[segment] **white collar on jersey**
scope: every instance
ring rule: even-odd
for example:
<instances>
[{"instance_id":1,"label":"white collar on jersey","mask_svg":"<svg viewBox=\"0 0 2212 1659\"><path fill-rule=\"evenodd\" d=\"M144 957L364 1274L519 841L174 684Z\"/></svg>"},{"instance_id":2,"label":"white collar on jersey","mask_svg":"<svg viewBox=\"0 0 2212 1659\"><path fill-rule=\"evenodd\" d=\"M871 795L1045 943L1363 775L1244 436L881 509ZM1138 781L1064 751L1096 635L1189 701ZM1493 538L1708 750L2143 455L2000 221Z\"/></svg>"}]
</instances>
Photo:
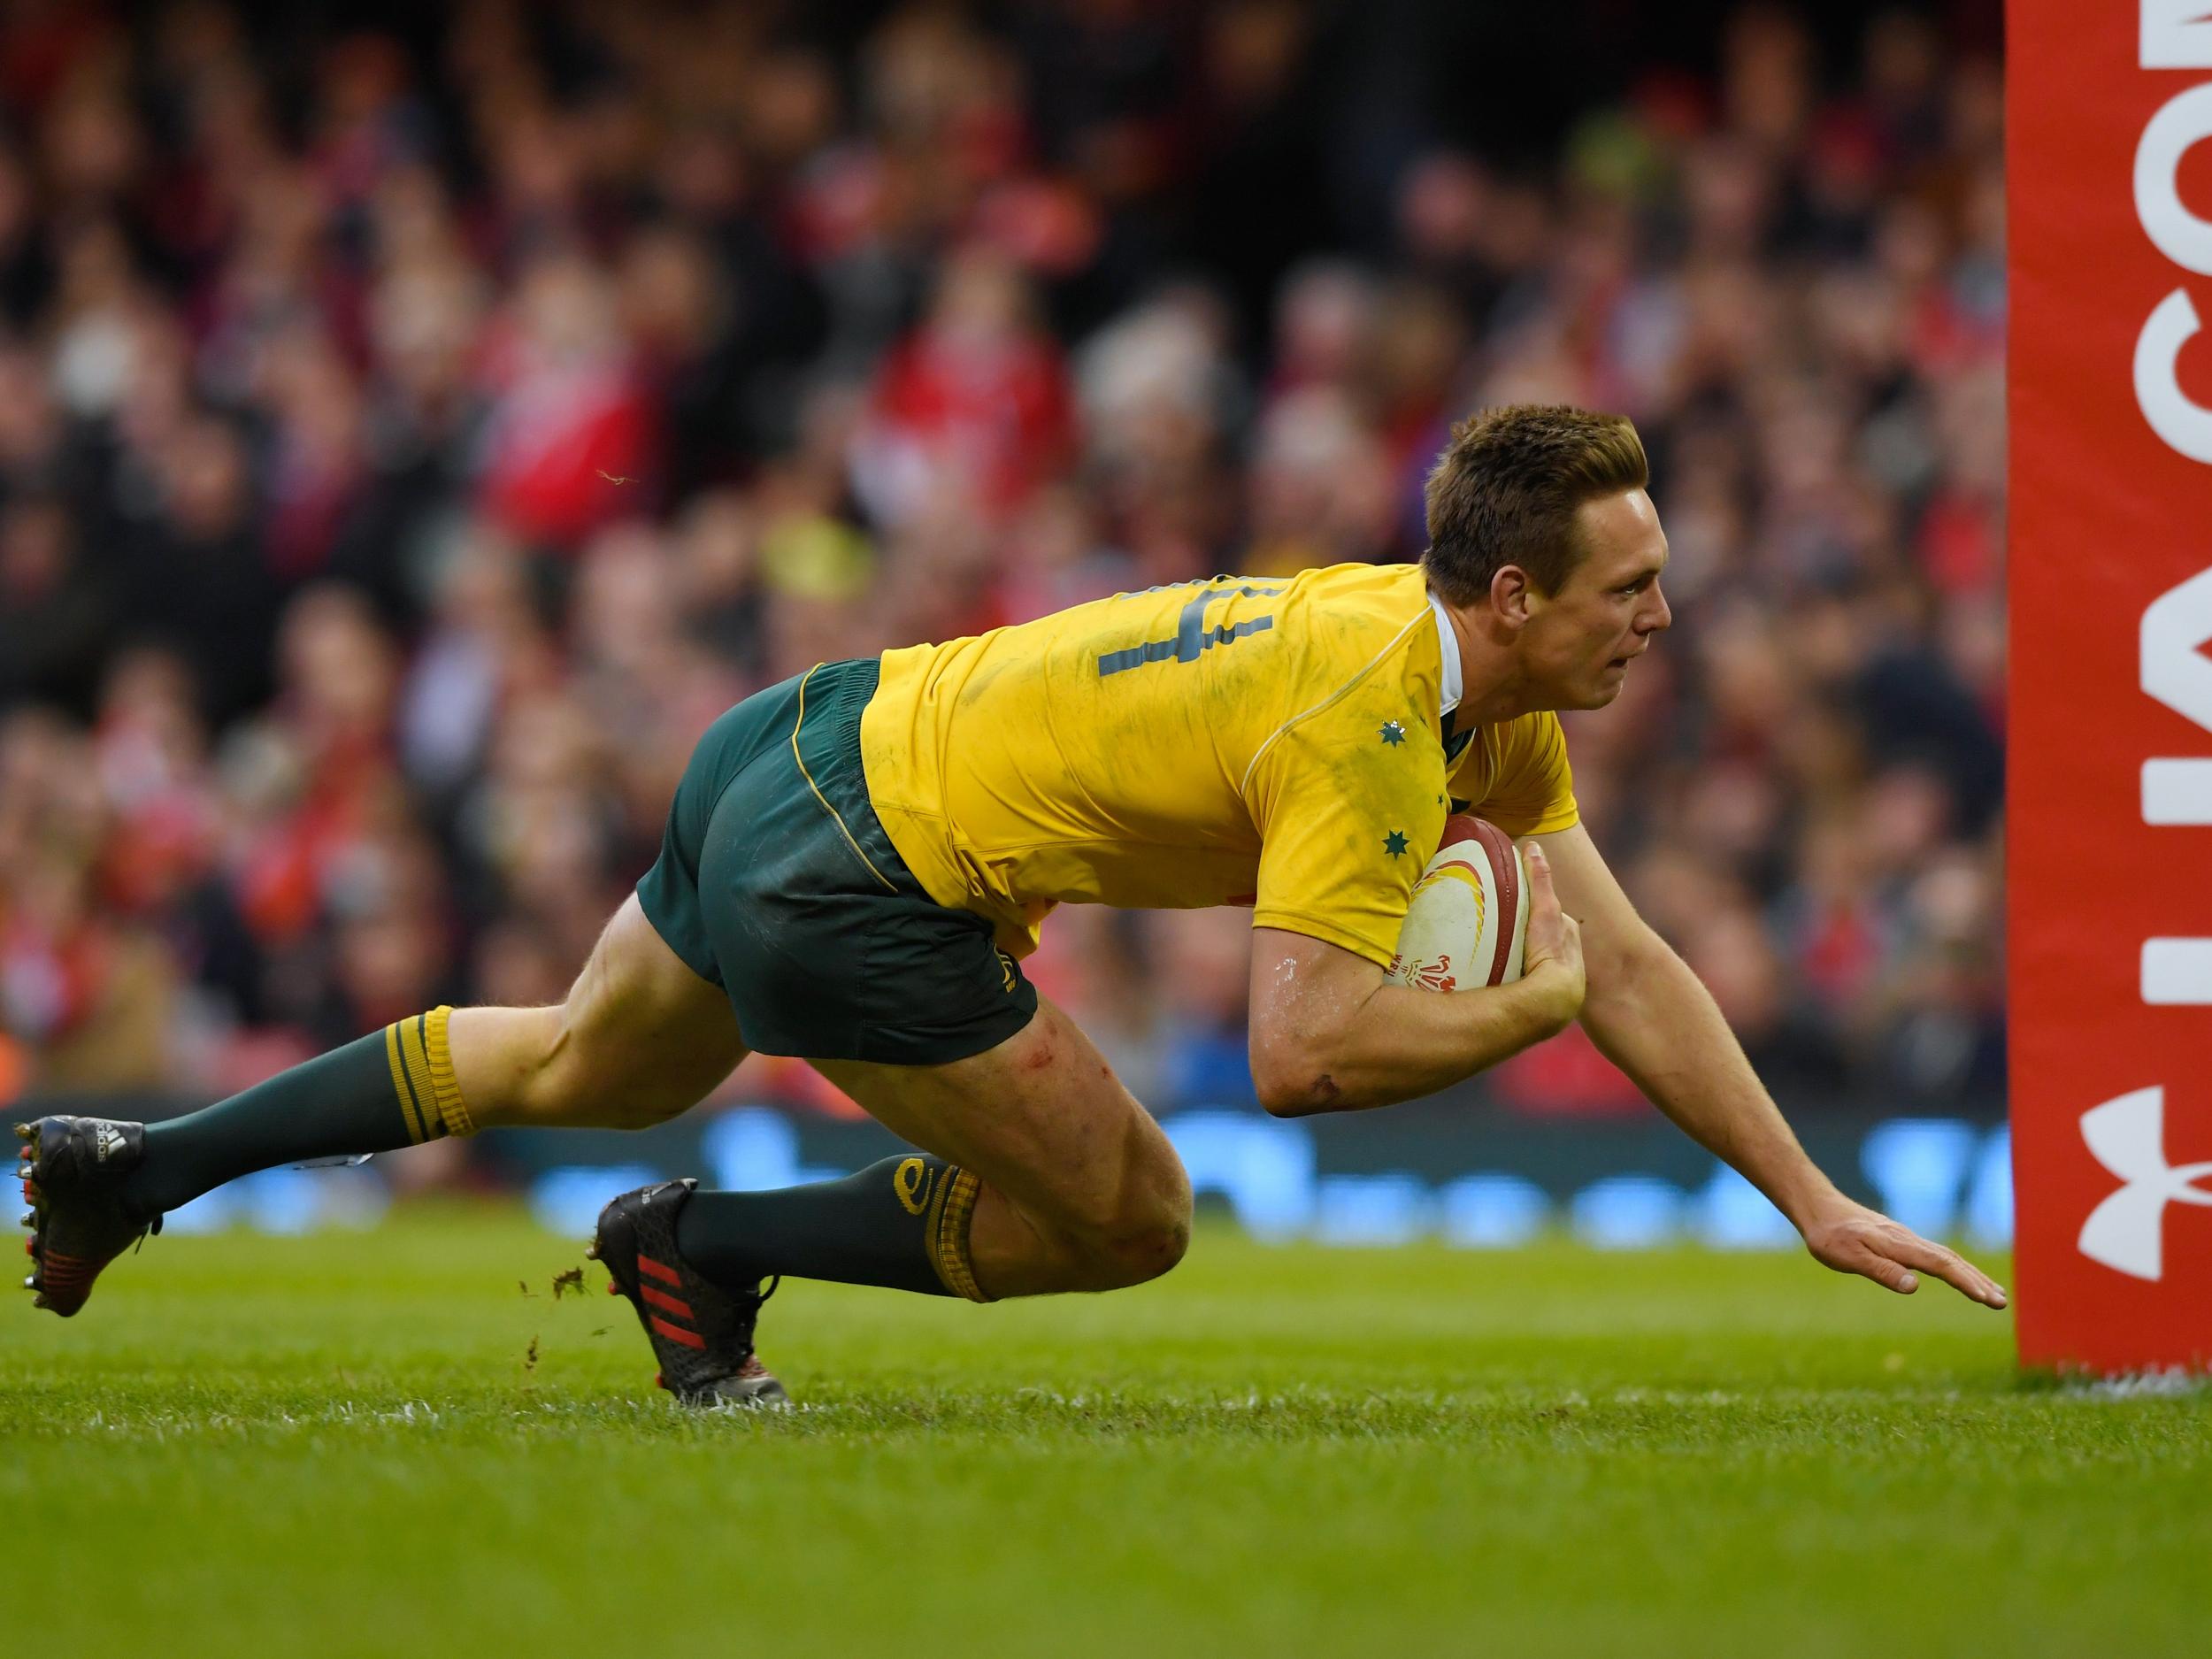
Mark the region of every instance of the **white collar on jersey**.
<instances>
[{"instance_id":1,"label":"white collar on jersey","mask_svg":"<svg viewBox=\"0 0 2212 1659\"><path fill-rule=\"evenodd\" d=\"M1428 595L1439 632L1442 666L1440 715L1450 715L1455 709L1463 696L1462 667L1455 635L1448 616L1440 599L1432 591Z\"/></svg>"}]
</instances>

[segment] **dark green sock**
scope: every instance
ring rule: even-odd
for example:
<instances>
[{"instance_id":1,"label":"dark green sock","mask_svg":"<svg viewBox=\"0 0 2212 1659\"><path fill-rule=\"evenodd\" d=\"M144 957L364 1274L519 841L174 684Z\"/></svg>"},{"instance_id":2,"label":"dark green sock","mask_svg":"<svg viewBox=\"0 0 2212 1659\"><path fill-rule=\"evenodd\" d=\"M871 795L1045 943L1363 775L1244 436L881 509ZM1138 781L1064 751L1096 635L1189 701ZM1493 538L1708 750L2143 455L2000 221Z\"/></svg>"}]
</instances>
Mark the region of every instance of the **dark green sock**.
<instances>
[{"instance_id":1,"label":"dark green sock","mask_svg":"<svg viewBox=\"0 0 2212 1659\"><path fill-rule=\"evenodd\" d=\"M146 1215L172 1210L232 1179L265 1168L316 1159L394 1149L471 1127L454 1083L445 1035L447 1008L404 1020L291 1069L201 1111L146 1127L146 1161L131 1176L128 1200Z\"/></svg>"},{"instance_id":2,"label":"dark green sock","mask_svg":"<svg viewBox=\"0 0 2212 1659\"><path fill-rule=\"evenodd\" d=\"M777 1274L988 1300L975 1282L967 1234L980 1182L973 1174L932 1156L891 1157L841 1180L762 1192L701 1191L694 1194L677 1217L677 1244L687 1260L708 1279L744 1286Z\"/></svg>"}]
</instances>

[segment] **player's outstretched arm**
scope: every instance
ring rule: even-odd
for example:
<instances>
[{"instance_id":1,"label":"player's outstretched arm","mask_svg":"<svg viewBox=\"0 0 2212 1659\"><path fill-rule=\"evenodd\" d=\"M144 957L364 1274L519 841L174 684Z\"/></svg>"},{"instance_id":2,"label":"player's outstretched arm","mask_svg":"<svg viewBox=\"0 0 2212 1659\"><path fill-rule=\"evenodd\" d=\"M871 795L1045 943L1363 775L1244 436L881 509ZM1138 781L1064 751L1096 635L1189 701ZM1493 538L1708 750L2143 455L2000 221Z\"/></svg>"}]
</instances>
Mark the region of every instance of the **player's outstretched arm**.
<instances>
[{"instance_id":1,"label":"player's outstretched arm","mask_svg":"<svg viewBox=\"0 0 2212 1659\"><path fill-rule=\"evenodd\" d=\"M1509 985L1442 994L1389 984L1377 964L1332 943L1282 928L1256 927L1251 981L1250 1058L1262 1104L1279 1117L1363 1109L1418 1097L1454 1084L1564 1028L1583 1004L1584 979L1579 928L1561 911L1541 851L1530 842L1529 922L1523 978Z\"/></svg>"},{"instance_id":2,"label":"player's outstretched arm","mask_svg":"<svg viewBox=\"0 0 2212 1659\"><path fill-rule=\"evenodd\" d=\"M1563 902L1581 919L1587 961L1587 994L1579 1017L1597 1045L1675 1124L1748 1178L1796 1225L1814 1257L1836 1271L1859 1273L1903 1294L1914 1291L1919 1271L1933 1273L1973 1300L1997 1309L2006 1305L2005 1291L1973 1264L1842 1194L1810 1160L1757 1078L1715 1002L1688 966L1639 918L1585 831L1579 826L1540 838L1555 866Z\"/></svg>"}]
</instances>

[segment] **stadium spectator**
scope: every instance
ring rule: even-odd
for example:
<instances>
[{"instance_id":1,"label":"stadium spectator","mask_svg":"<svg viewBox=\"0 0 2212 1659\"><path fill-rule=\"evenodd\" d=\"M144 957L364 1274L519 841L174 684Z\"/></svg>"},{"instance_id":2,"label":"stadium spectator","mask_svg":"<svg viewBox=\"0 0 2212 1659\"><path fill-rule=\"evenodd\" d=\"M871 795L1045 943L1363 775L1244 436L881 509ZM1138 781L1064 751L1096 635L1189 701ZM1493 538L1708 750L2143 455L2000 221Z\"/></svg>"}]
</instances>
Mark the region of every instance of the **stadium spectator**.
<instances>
[{"instance_id":1,"label":"stadium spectator","mask_svg":"<svg viewBox=\"0 0 2212 1659\"><path fill-rule=\"evenodd\" d=\"M1535 158L1406 79L1409 21L1266 0L1225 4L864 9L807 26L769 6L520 9L480 0L380 33L184 4L35 9L7 27L0 180L0 1000L14 1087L177 1085L207 1093L438 998L549 999L643 865L692 738L728 702L815 661L990 626L1131 586L1417 552L1421 474L1455 412L1534 398L1623 409L1643 430L1673 546L1677 633L1613 710L1568 723L1583 810L1647 910L1697 965L1786 1097L1873 1089L1959 1101L2001 1087L2000 878L2003 630L2001 102L1994 65L1913 12L1880 16L1855 44L1788 7L1743 7L1711 64L1654 62L1553 111ZM1059 919L1037 966L1148 1093L1237 1094L1241 934L1228 917ZM1501 1097L1531 1110L1632 1105L1624 1083L1573 1033L1495 1079Z\"/></svg>"}]
</instances>

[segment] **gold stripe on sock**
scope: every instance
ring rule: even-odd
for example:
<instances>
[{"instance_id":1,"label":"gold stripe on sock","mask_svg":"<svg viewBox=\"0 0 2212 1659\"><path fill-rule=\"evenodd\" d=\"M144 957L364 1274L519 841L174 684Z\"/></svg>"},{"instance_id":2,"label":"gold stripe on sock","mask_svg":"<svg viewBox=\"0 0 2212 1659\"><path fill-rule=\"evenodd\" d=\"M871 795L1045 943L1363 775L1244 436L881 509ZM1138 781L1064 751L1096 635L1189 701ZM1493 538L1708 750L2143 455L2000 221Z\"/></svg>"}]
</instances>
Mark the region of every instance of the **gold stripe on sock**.
<instances>
[{"instance_id":1,"label":"gold stripe on sock","mask_svg":"<svg viewBox=\"0 0 2212 1659\"><path fill-rule=\"evenodd\" d=\"M924 1245L934 1271L948 1293L957 1295L965 1294L948 1271L940 1246L942 1217L947 1199L956 1184L960 1172L956 1166L947 1166L937 1172L937 1178L927 1196L926 1206L922 1217Z\"/></svg>"},{"instance_id":2,"label":"gold stripe on sock","mask_svg":"<svg viewBox=\"0 0 2212 1659\"><path fill-rule=\"evenodd\" d=\"M395 1091L411 1143L419 1143L426 1138L421 1119L411 1086L403 1070L398 1038L399 1025L396 1023L385 1027L387 1052Z\"/></svg>"},{"instance_id":3,"label":"gold stripe on sock","mask_svg":"<svg viewBox=\"0 0 2212 1659\"><path fill-rule=\"evenodd\" d=\"M944 1203L957 1172L956 1166L948 1166L927 1194L926 1206L922 1212L924 1237L933 1263L936 1258L936 1241ZM927 1166L920 1158L909 1161L921 1167L926 1179ZM905 1202L902 1192L902 1203Z\"/></svg>"},{"instance_id":4,"label":"gold stripe on sock","mask_svg":"<svg viewBox=\"0 0 2212 1659\"><path fill-rule=\"evenodd\" d=\"M980 1193L980 1179L969 1171L953 1169L947 1171L932 1230L932 1256L939 1277L950 1293L978 1302L992 1300L981 1291L974 1272L970 1250L970 1233L972 1213Z\"/></svg>"},{"instance_id":5,"label":"gold stripe on sock","mask_svg":"<svg viewBox=\"0 0 2212 1659\"><path fill-rule=\"evenodd\" d=\"M447 1133L445 1123L436 1109L431 1068L425 1047L423 1018L418 1016L396 1023L399 1050L420 1118L426 1140L442 1137Z\"/></svg>"},{"instance_id":6,"label":"gold stripe on sock","mask_svg":"<svg viewBox=\"0 0 2212 1659\"><path fill-rule=\"evenodd\" d=\"M422 1016L419 1022L437 1112L448 1133L457 1136L472 1135L477 1130L462 1098L449 1054L448 1027L452 1008L442 1004Z\"/></svg>"}]
</instances>

